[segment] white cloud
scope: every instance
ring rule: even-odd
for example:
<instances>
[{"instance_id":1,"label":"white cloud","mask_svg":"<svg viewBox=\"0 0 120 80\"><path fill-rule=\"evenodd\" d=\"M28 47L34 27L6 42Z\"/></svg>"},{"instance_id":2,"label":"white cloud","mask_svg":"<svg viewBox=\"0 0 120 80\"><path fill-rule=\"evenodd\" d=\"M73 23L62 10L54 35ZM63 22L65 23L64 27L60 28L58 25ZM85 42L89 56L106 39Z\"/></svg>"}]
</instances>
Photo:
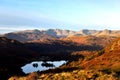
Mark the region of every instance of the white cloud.
<instances>
[{"instance_id":1,"label":"white cloud","mask_svg":"<svg viewBox=\"0 0 120 80\"><path fill-rule=\"evenodd\" d=\"M35 27L31 26L32 27L28 26L17 26L5 25L1 25L0 28L0 34L8 33L11 32L18 31L29 30L33 30L35 29L44 30L48 28L39 27Z\"/></svg>"}]
</instances>

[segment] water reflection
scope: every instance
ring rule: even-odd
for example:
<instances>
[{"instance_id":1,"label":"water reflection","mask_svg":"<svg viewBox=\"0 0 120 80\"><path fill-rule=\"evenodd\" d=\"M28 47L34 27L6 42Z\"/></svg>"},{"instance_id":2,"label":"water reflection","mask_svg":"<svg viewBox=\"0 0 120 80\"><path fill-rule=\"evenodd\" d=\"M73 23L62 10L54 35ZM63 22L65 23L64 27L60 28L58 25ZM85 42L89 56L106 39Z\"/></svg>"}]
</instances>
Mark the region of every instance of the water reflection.
<instances>
[{"instance_id":1,"label":"water reflection","mask_svg":"<svg viewBox=\"0 0 120 80\"><path fill-rule=\"evenodd\" d=\"M41 66L46 67L54 67L56 66L52 63L49 63L45 62L41 64Z\"/></svg>"},{"instance_id":2,"label":"water reflection","mask_svg":"<svg viewBox=\"0 0 120 80\"><path fill-rule=\"evenodd\" d=\"M45 62L41 61L36 61L31 63L24 65L26 66L21 67L23 71L23 72L27 74L28 73L39 71L43 71L51 68L55 68L60 66L64 64L65 63L67 62L65 61L52 61L54 62L50 61Z\"/></svg>"}]
</instances>

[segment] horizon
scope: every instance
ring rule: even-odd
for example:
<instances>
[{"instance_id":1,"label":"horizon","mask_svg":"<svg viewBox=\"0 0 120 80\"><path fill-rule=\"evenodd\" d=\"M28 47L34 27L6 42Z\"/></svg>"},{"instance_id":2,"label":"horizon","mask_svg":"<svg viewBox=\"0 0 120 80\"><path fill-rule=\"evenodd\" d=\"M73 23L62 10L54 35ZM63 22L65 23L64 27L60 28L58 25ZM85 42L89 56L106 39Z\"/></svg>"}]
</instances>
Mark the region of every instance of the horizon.
<instances>
[{"instance_id":1,"label":"horizon","mask_svg":"<svg viewBox=\"0 0 120 80\"><path fill-rule=\"evenodd\" d=\"M120 30L120 22L119 24L120 18L120 1L118 0L103 0L99 1L91 0L92 1L86 0L75 0L77 1L69 0L60 0L62 1L56 0L33 0L0 0L0 11L1 9L0 16L0 34L2 33L6 33L10 32L35 29L54 29L71 30L76 31L85 29L92 30L106 30L104 29L113 30Z\"/></svg>"},{"instance_id":2,"label":"horizon","mask_svg":"<svg viewBox=\"0 0 120 80\"><path fill-rule=\"evenodd\" d=\"M3 28L3 31L0 31L0 35L3 35L9 33L13 33L25 31L31 31L36 30L43 31L41 30L46 31L52 29L53 30L57 30L55 29L62 30L66 30L78 32L84 30L91 30L95 31L93 30L98 31L102 31L106 30L115 31L120 31L120 28L119 30L117 29L118 30L114 29L81 29L76 31L76 30L65 29L61 29L55 28L56 29L49 28L47 29L20 29L22 30L16 29L17 30L11 29L12 30L8 29L10 30L5 29L5 32Z\"/></svg>"}]
</instances>

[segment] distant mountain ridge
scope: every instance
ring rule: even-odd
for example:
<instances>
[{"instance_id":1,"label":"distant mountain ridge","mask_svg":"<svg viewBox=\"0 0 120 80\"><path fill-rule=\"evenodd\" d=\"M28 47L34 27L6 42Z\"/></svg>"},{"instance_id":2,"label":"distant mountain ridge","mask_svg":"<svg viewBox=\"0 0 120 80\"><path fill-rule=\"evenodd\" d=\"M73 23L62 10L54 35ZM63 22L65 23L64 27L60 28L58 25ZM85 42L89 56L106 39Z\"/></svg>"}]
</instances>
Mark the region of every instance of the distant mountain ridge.
<instances>
[{"instance_id":1,"label":"distant mountain ridge","mask_svg":"<svg viewBox=\"0 0 120 80\"><path fill-rule=\"evenodd\" d=\"M69 37L74 36L91 36L89 35L94 36L111 36L116 37L120 36L120 30L106 30L108 29L102 30L88 30L86 29L78 31L65 30L57 29L52 29L44 30L40 30L34 29L36 30L28 30L16 32L12 32L10 33L4 34L4 37L6 37L10 39L13 39L23 42L31 41L44 38L44 39L57 38Z\"/></svg>"}]
</instances>

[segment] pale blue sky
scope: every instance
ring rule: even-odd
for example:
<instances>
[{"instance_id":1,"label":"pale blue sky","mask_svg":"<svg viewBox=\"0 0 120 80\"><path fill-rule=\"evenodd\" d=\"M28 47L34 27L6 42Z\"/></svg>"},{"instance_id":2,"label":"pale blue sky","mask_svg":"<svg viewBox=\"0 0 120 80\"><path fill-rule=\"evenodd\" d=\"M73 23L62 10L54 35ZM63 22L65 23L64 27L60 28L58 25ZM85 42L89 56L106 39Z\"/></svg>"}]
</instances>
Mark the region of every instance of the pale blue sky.
<instances>
[{"instance_id":1,"label":"pale blue sky","mask_svg":"<svg viewBox=\"0 0 120 80\"><path fill-rule=\"evenodd\" d=\"M88 29L120 29L120 0L0 0L0 30L3 32L2 30L5 29L9 30L10 28L11 32L14 29L18 30L31 29L46 29L50 28L69 29L73 30Z\"/></svg>"}]
</instances>

